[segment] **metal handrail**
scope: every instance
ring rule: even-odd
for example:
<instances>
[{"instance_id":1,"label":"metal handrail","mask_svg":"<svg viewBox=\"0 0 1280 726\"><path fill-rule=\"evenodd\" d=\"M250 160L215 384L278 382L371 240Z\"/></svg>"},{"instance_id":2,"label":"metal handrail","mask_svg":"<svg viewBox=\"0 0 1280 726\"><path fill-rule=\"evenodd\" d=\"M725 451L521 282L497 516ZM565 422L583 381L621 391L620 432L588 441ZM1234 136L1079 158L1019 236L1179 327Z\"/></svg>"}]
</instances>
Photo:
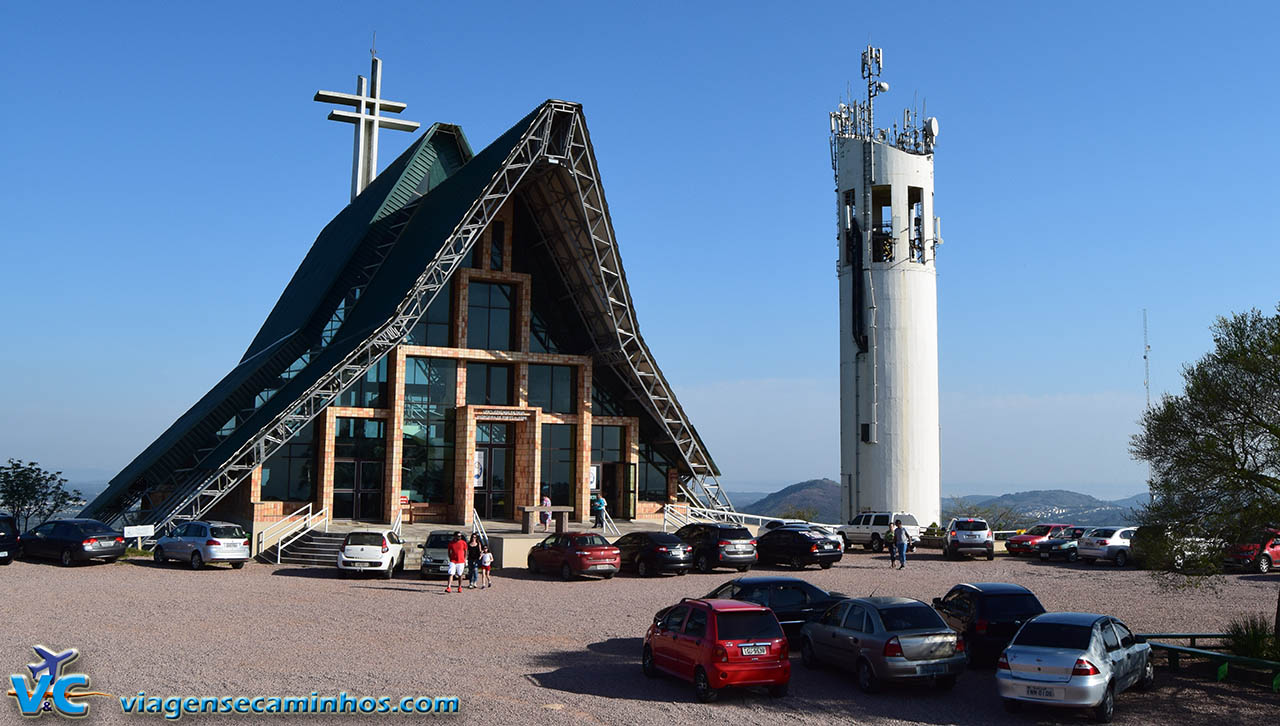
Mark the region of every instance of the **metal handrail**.
<instances>
[{"instance_id":1,"label":"metal handrail","mask_svg":"<svg viewBox=\"0 0 1280 726\"><path fill-rule=\"evenodd\" d=\"M489 539L486 531L483 525L482 521L477 512L473 510L472 524L473 532L474 534L478 534L482 543L487 547L489 546Z\"/></svg>"},{"instance_id":2,"label":"metal handrail","mask_svg":"<svg viewBox=\"0 0 1280 726\"><path fill-rule=\"evenodd\" d=\"M315 520L323 520L326 533L328 529L327 507L296 523L294 527L277 541L277 548L276 563L280 564L283 549L292 543L319 526Z\"/></svg>"},{"instance_id":3,"label":"metal handrail","mask_svg":"<svg viewBox=\"0 0 1280 726\"><path fill-rule=\"evenodd\" d=\"M603 515L602 520L604 524L603 528L605 533L617 536L621 535L612 518L607 511L607 509L601 510Z\"/></svg>"},{"instance_id":4,"label":"metal handrail","mask_svg":"<svg viewBox=\"0 0 1280 726\"><path fill-rule=\"evenodd\" d=\"M663 531L666 532L670 526L678 529L689 523L689 519L687 515L683 515L678 512L678 507L683 506L687 509L687 505L680 505L669 503L663 506Z\"/></svg>"},{"instance_id":5,"label":"metal handrail","mask_svg":"<svg viewBox=\"0 0 1280 726\"><path fill-rule=\"evenodd\" d=\"M308 503L258 533L258 546L255 554L261 554L267 547L267 536L275 530L279 528L286 528L295 517L303 516L304 517L309 516L313 505ZM275 541L278 542L281 537L277 536Z\"/></svg>"},{"instance_id":6,"label":"metal handrail","mask_svg":"<svg viewBox=\"0 0 1280 726\"><path fill-rule=\"evenodd\" d=\"M400 536L402 531L403 517L403 508L398 508L396 515L392 523L391 530L398 536Z\"/></svg>"},{"instance_id":7,"label":"metal handrail","mask_svg":"<svg viewBox=\"0 0 1280 726\"><path fill-rule=\"evenodd\" d=\"M688 506L687 511L689 516L711 521L721 521L732 522L745 525L753 522L757 527L762 526L766 523L783 519L782 517L772 516L754 515L736 511L731 512ZM823 527L836 531L839 525L817 522L806 522L810 524Z\"/></svg>"}]
</instances>

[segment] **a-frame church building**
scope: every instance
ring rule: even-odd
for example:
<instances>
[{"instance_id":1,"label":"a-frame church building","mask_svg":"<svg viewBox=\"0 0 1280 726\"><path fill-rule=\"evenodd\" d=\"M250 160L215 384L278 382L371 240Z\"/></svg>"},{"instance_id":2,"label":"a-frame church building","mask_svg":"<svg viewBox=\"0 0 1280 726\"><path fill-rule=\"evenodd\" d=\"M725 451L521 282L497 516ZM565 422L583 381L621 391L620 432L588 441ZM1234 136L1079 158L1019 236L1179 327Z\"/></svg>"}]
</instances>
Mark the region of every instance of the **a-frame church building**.
<instances>
[{"instance_id":1,"label":"a-frame church building","mask_svg":"<svg viewBox=\"0 0 1280 726\"><path fill-rule=\"evenodd\" d=\"M652 514L677 497L727 509L714 464L640 335L582 109L575 103L548 100L477 154L457 126L435 123L325 226L238 365L118 474L83 514L120 525L149 522L164 527L185 519L217 517L258 530L307 506L333 519L389 523L400 517L465 525L474 517L510 520L545 496L583 520L593 491L602 493L617 519Z\"/></svg>"}]
</instances>

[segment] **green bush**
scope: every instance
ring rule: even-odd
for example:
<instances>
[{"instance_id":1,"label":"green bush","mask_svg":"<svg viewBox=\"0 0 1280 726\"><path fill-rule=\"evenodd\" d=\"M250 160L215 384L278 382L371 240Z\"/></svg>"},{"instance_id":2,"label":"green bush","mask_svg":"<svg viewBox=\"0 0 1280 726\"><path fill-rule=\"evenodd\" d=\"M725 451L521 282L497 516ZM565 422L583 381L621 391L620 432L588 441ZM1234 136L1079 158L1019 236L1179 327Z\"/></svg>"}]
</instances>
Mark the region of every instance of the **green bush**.
<instances>
[{"instance_id":1,"label":"green bush","mask_svg":"<svg viewBox=\"0 0 1280 726\"><path fill-rule=\"evenodd\" d=\"M1280 661L1280 648L1273 625L1267 618L1257 615L1247 615L1230 620L1227 629L1229 651L1238 656Z\"/></svg>"}]
</instances>

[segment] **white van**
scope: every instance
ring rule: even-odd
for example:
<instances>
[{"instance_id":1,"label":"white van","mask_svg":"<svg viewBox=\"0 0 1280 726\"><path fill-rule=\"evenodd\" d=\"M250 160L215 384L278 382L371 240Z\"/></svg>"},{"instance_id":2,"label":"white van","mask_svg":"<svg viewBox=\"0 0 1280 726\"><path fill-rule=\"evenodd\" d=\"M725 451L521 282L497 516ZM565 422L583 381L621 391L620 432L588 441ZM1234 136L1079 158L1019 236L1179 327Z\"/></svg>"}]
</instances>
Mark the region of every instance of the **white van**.
<instances>
[{"instance_id":1,"label":"white van","mask_svg":"<svg viewBox=\"0 0 1280 726\"><path fill-rule=\"evenodd\" d=\"M877 552L882 551L888 541L894 522L900 520L913 542L919 539L920 528L916 519L912 514L903 512L891 513L882 513L870 512L857 515L845 525L837 529L844 542L845 549L851 549L855 544ZM913 543L909 551L914 549Z\"/></svg>"}]
</instances>

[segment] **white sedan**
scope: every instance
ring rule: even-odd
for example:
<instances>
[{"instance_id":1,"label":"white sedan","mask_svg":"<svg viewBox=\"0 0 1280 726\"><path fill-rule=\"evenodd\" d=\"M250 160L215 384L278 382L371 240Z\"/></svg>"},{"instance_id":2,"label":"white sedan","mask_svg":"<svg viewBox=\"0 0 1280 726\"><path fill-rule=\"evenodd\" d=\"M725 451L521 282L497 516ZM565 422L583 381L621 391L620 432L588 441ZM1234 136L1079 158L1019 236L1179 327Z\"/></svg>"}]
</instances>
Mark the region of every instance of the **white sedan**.
<instances>
[{"instance_id":1,"label":"white sedan","mask_svg":"<svg viewBox=\"0 0 1280 726\"><path fill-rule=\"evenodd\" d=\"M360 529L348 533L338 554L337 566L343 575L362 572L376 572L389 580L396 571L403 570L405 558L403 539L392 529Z\"/></svg>"}]
</instances>

